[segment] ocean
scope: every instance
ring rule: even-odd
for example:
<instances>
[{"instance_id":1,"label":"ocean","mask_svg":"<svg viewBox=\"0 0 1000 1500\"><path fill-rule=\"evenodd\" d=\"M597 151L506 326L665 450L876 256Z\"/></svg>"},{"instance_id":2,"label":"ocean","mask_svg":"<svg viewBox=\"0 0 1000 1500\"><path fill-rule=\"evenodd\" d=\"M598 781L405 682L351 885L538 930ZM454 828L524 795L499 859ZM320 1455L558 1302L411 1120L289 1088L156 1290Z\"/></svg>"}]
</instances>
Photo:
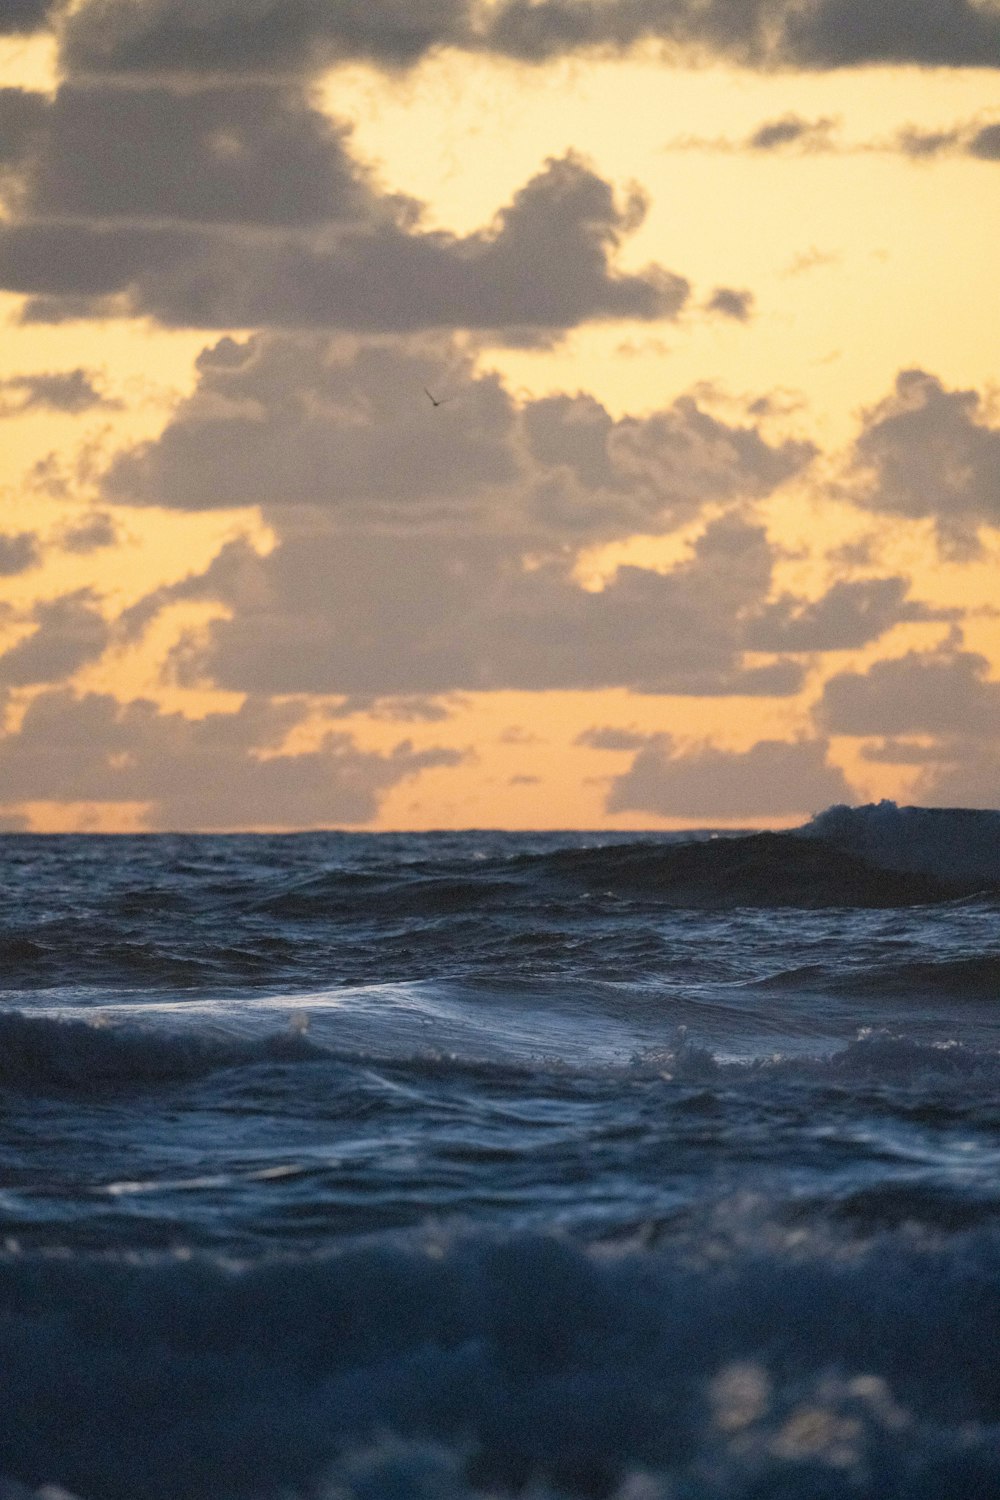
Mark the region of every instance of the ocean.
<instances>
[{"instance_id":1,"label":"ocean","mask_svg":"<svg viewBox=\"0 0 1000 1500\"><path fill-rule=\"evenodd\" d=\"M505 1496L646 1500L997 1500L1000 1476L1000 814L879 807L830 810L794 833L647 836L508 833L76 836L3 835L0 852L0 1498L10 1500L450 1500Z\"/></svg>"}]
</instances>

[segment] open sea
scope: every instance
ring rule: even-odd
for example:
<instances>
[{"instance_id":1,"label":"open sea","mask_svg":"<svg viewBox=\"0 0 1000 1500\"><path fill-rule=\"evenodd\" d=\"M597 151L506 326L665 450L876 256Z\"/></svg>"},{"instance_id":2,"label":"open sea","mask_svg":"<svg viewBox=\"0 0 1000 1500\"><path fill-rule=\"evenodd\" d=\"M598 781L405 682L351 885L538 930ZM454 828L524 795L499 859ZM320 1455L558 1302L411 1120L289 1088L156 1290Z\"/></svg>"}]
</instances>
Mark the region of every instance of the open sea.
<instances>
[{"instance_id":1,"label":"open sea","mask_svg":"<svg viewBox=\"0 0 1000 1500\"><path fill-rule=\"evenodd\" d=\"M708 836L467 833L0 837L0 1500L457 1500L504 1496L637 1500L996 1500L1000 1493L1000 814L879 807L828 811L796 833Z\"/></svg>"}]
</instances>

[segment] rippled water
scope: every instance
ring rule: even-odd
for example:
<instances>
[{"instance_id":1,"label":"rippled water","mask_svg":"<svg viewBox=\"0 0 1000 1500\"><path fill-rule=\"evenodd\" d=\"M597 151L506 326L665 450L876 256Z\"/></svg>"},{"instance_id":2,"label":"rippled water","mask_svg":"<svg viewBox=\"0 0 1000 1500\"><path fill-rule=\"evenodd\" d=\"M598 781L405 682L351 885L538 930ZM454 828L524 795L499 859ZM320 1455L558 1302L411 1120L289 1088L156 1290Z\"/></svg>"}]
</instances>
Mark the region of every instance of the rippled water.
<instances>
[{"instance_id":1,"label":"rippled water","mask_svg":"<svg viewBox=\"0 0 1000 1500\"><path fill-rule=\"evenodd\" d=\"M84 1500L273 1500L563 1494L641 1499L994 1496L1000 1492L1000 1384L994 1353L1000 1299L1000 841L992 814L908 815L886 808L823 818L804 835L610 841L584 835L4 837L0 843L0 1497L9 1500L55 1485Z\"/></svg>"}]
</instances>

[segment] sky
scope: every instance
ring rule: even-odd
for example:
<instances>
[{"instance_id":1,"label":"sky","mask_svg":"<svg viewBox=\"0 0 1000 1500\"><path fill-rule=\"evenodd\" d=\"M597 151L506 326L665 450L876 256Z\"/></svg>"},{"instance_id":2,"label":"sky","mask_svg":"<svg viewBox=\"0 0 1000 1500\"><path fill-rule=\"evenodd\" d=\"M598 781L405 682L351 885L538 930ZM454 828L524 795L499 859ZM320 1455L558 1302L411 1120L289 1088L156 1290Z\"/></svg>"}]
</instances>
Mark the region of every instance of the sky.
<instances>
[{"instance_id":1,"label":"sky","mask_svg":"<svg viewBox=\"0 0 1000 1500\"><path fill-rule=\"evenodd\" d=\"M830 804L889 798L928 805L1000 806L1000 0L2 0L0 7L0 829L54 830L788 827Z\"/></svg>"}]
</instances>

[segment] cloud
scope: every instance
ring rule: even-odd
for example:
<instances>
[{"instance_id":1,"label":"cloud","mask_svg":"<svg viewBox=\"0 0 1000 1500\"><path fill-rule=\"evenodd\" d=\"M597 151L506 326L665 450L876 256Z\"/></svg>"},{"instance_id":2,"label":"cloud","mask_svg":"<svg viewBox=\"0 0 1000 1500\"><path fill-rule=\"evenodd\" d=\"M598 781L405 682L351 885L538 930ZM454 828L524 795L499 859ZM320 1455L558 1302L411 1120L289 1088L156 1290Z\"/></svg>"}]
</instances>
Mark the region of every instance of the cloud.
<instances>
[{"instance_id":1,"label":"cloud","mask_svg":"<svg viewBox=\"0 0 1000 1500\"><path fill-rule=\"evenodd\" d=\"M23 163L34 144L44 130L48 109L47 99L44 94L12 87L2 87L0 91L0 183L4 180L2 174ZM2 34L2 19L0 19L0 34Z\"/></svg>"},{"instance_id":2,"label":"cloud","mask_svg":"<svg viewBox=\"0 0 1000 1500\"><path fill-rule=\"evenodd\" d=\"M852 497L871 510L933 520L943 549L961 554L977 550L977 529L982 525L1000 526L1000 492L996 480L1000 469L1000 427L990 425L987 406L975 390L947 390L935 376L913 368L898 374L893 395L866 413L864 426L852 453L855 487Z\"/></svg>"},{"instance_id":3,"label":"cloud","mask_svg":"<svg viewBox=\"0 0 1000 1500\"><path fill-rule=\"evenodd\" d=\"M123 88L97 84L64 83L36 119L20 211L39 217L171 221L223 225L301 226L371 218L379 212L378 196L364 169L348 152L349 130L311 106L299 89L264 83L243 82L240 87L204 87L184 92L163 87Z\"/></svg>"},{"instance_id":4,"label":"cloud","mask_svg":"<svg viewBox=\"0 0 1000 1500\"><path fill-rule=\"evenodd\" d=\"M680 50L721 57L752 68L796 67L816 70L877 63L911 63L926 66L997 66L1000 62L1000 17L990 4L969 0L885 0L874 6L867 0L745 0L736 6L729 0L609 0L596 4L580 0L507 0L488 12L488 45L507 54L535 61L586 48L625 48L643 40L660 39Z\"/></svg>"},{"instance_id":5,"label":"cloud","mask_svg":"<svg viewBox=\"0 0 1000 1500\"><path fill-rule=\"evenodd\" d=\"M110 641L110 628L99 609L94 595L87 589L35 604L31 617L36 630L0 656L0 685L8 687L60 682L68 678L82 666L100 657Z\"/></svg>"},{"instance_id":6,"label":"cloud","mask_svg":"<svg viewBox=\"0 0 1000 1500\"><path fill-rule=\"evenodd\" d=\"M685 279L654 265L630 274L614 266L620 245L641 221L645 203L634 193L619 202L610 185L573 153L548 161L486 228L465 236L419 230L409 219L382 214L359 226L327 226L322 233L257 232L185 222L100 222L29 218L0 228L0 286L32 297L25 316L38 321L107 313L111 311L155 317L167 325L222 328L267 326L385 331L457 326L487 330L564 329L595 318L663 319L677 316L690 291Z\"/></svg>"},{"instance_id":7,"label":"cloud","mask_svg":"<svg viewBox=\"0 0 1000 1500\"><path fill-rule=\"evenodd\" d=\"M64 33L64 60L71 69L87 72L125 72L143 74L244 74L313 72L340 60L361 59L392 67L406 67L440 46L467 44L471 36L471 0L343 0L331 5L328 0L260 0L249 8L243 0L185 0L89 0L70 17Z\"/></svg>"},{"instance_id":8,"label":"cloud","mask_svg":"<svg viewBox=\"0 0 1000 1500\"><path fill-rule=\"evenodd\" d=\"M617 751L633 751L641 748L649 742L651 736L638 731L610 726L594 726L583 731L575 738L575 744L600 750Z\"/></svg>"},{"instance_id":9,"label":"cloud","mask_svg":"<svg viewBox=\"0 0 1000 1500\"><path fill-rule=\"evenodd\" d=\"M147 699L122 704L105 694L76 697L65 689L41 693L30 702L19 731L0 738L0 783L10 804L30 800L152 803L146 824L152 829L222 829L266 825L301 827L367 823L376 815L381 797L389 788L431 766L455 766L462 758L459 752L441 749L417 751L405 740L387 756L361 750L348 735L329 733L316 751L292 756L281 751L282 741L308 710L302 705L277 705L251 697L236 714L211 714L199 721L160 711Z\"/></svg>"},{"instance_id":10,"label":"cloud","mask_svg":"<svg viewBox=\"0 0 1000 1500\"><path fill-rule=\"evenodd\" d=\"M43 410L74 414L96 407L117 409L121 404L105 396L94 382L94 373L81 368L65 372L23 374L0 379L0 418L9 417L36 410ZM8 392L14 399L4 398Z\"/></svg>"},{"instance_id":11,"label":"cloud","mask_svg":"<svg viewBox=\"0 0 1000 1500\"><path fill-rule=\"evenodd\" d=\"M1000 161L1000 122L984 126L977 130L968 143L967 148L970 155L987 161Z\"/></svg>"},{"instance_id":12,"label":"cloud","mask_svg":"<svg viewBox=\"0 0 1000 1500\"><path fill-rule=\"evenodd\" d=\"M720 287L715 289L705 304L707 310L740 322L748 322L752 316L754 296L749 290L738 290Z\"/></svg>"},{"instance_id":13,"label":"cloud","mask_svg":"<svg viewBox=\"0 0 1000 1500\"><path fill-rule=\"evenodd\" d=\"M624 685L644 691L788 695L802 683L802 666L786 659L748 666L742 661L744 622L760 613L771 589L772 549L764 530L732 514L709 523L687 559L668 573L625 566L597 593L582 587L573 572L579 549L595 542L677 528L717 504L738 510L771 492L812 459L809 444L766 442L752 425L731 425L707 414L688 396L644 418L614 418L589 395L514 401L495 374L478 375L468 356L441 342L350 344L315 337L256 336L241 344L226 337L201 356L198 388L156 440L117 457L104 478L104 499L193 509L258 502L278 541L266 558L242 543L226 547L206 573L147 597L120 624L134 635L174 599L215 600L231 613L173 659L182 678L275 693L312 692L369 698L514 688L527 690ZM432 409L424 387L451 396L444 408Z\"/></svg>"},{"instance_id":14,"label":"cloud","mask_svg":"<svg viewBox=\"0 0 1000 1500\"><path fill-rule=\"evenodd\" d=\"M259 0L252 9L235 0L87 0L70 15L63 33L63 64L72 71L88 73L122 72L141 75L312 74L339 61L362 59L391 69L410 66L439 48L462 48L536 63L586 49L622 51L649 40L666 42L676 57L721 58L753 69L796 68L818 70L872 64L912 63L919 66L996 67L1000 61L1000 18L990 0L883 0L877 5L861 0L697 0L504 0L484 7L471 0L369 0L364 4L328 4L321 0ZM44 14L39 0L16 0L15 9L38 19Z\"/></svg>"},{"instance_id":15,"label":"cloud","mask_svg":"<svg viewBox=\"0 0 1000 1500\"><path fill-rule=\"evenodd\" d=\"M0 534L0 576L14 576L36 565L40 559L40 546L36 534L29 532Z\"/></svg>"},{"instance_id":16,"label":"cloud","mask_svg":"<svg viewBox=\"0 0 1000 1500\"><path fill-rule=\"evenodd\" d=\"M706 504L763 498L806 465L815 451L807 443L767 443L753 426L730 425L712 417L687 396L645 418L614 418L590 395L556 396L516 404L496 374L478 374L468 354L441 342L340 344L321 337L261 335L239 345L227 337L202 354L197 390L177 411L158 439L121 454L111 465L102 483L106 500L195 510L258 503L272 519L287 506L312 504L371 523L376 513L410 524L472 524L540 545L555 536L562 543L670 529L698 514ZM448 405L433 411L424 389L449 396Z\"/></svg>"},{"instance_id":17,"label":"cloud","mask_svg":"<svg viewBox=\"0 0 1000 1500\"><path fill-rule=\"evenodd\" d=\"M792 661L746 668L742 661L742 618L761 605L770 587L772 553L763 530L731 518L710 524L690 558L667 574L634 567L622 568L600 593L586 590L572 576L573 555L540 559L526 551L526 537L514 535L324 526L301 517L270 555L260 558L241 542L228 545L206 573L145 600L134 622L136 628L174 597L214 599L230 613L175 653L174 668L184 682L210 681L239 690L371 696L436 695L458 691L577 689L623 686L647 693L787 695L801 686L802 668Z\"/></svg>"},{"instance_id":18,"label":"cloud","mask_svg":"<svg viewBox=\"0 0 1000 1500\"><path fill-rule=\"evenodd\" d=\"M828 732L855 736L892 737L924 734L950 738L959 732L966 737L1000 736L1000 684L988 679L989 663L982 655L950 647L931 653L911 652L901 657L877 662L864 673L846 672L829 678L817 708L817 720Z\"/></svg>"},{"instance_id":19,"label":"cloud","mask_svg":"<svg viewBox=\"0 0 1000 1500\"><path fill-rule=\"evenodd\" d=\"M825 150L830 148L832 134L839 123L830 116L808 121L792 112L777 119L764 122L754 130L745 143L750 149L763 152L772 152L789 146L809 150Z\"/></svg>"},{"instance_id":20,"label":"cloud","mask_svg":"<svg viewBox=\"0 0 1000 1500\"><path fill-rule=\"evenodd\" d=\"M111 517L103 512L92 512L65 527L60 534L59 541L62 548L66 551L82 555L115 544L118 538L118 531Z\"/></svg>"},{"instance_id":21,"label":"cloud","mask_svg":"<svg viewBox=\"0 0 1000 1500\"><path fill-rule=\"evenodd\" d=\"M893 142L894 147L903 154L914 160L923 161L954 151L961 139L961 134L958 128L931 130L909 125L897 132Z\"/></svg>"},{"instance_id":22,"label":"cloud","mask_svg":"<svg viewBox=\"0 0 1000 1500\"><path fill-rule=\"evenodd\" d=\"M854 793L839 769L828 764L826 741L761 741L745 752L731 752L708 746L684 755L668 735L661 735L640 749L630 769L612 783L606 805L609 812L637 811L679 817L783 816L814 811L833 803L854 801Z\"/></svg>"},{"instance_id":23,"label":"cloud","mask_svg":"<svg viewBox=\"0 0 1000 1500\"><path fill-rule=\"evenodd\" d=\"M0 10L0 35L27 34L46 28L61 7L61 0L4 0Z\"/></svg>"},{"instance_id":24,"label":"cloud","mask_svg":"<svg viewBox=\"0 0 1000 1500\"><path fill-rule=\"evenodd\" d=\"M896 576L852 581L838 581L818 600L805 603L787 594L768 604L748 625L745 638L748 649L777 652L809 652L854 649L876 640L897 624L918 621L954 619L957 612L952 610L935 610L924 604L906 599L910 583L904 578Z\"/></svg>"}]
</instances>

